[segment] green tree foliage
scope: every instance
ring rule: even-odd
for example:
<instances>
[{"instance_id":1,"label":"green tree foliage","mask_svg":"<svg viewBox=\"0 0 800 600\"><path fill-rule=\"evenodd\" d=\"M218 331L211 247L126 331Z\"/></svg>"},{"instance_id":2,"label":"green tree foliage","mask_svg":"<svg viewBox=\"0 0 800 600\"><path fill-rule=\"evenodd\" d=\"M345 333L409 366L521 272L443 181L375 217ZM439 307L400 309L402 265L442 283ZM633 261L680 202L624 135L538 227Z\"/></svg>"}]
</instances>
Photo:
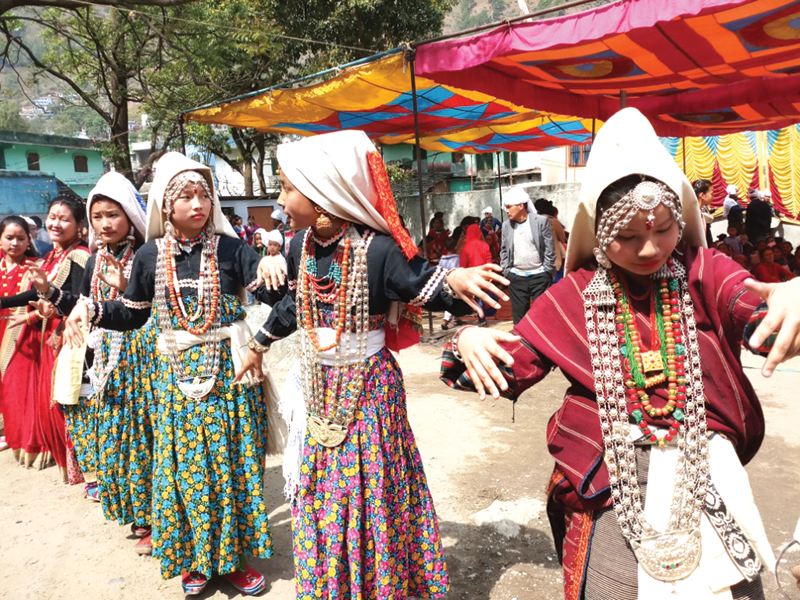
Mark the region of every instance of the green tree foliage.
<instances>
[{"instance_id":1,"label":"green tree foliage","mask_svg":"<svg viewBox=\"0 0 800 600\"><path fill-rule=\"evenodd\" d=\"M11 131L26 132L30 129L28 121L19 115L19 106L16 101L9 99L0 101L0 130Z\"/></svg>"}]
</instances>

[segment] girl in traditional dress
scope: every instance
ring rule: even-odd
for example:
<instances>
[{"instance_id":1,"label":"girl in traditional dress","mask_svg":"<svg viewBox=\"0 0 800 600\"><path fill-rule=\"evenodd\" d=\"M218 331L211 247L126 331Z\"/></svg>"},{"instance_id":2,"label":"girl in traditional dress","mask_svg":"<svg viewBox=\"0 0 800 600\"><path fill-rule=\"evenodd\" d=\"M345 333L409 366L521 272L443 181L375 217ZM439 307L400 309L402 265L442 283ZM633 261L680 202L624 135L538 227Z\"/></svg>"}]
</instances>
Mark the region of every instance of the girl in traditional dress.
<instances>
[{"instance_id":1,"label":"girl in traditional dress","mask_svg":"<svg viewBox=\"0 0 800 600\"><path fill-rule=\"evenodd\" d=\"M137 251L122 300L79 302L70 316L65 337L70 344L81 343L80 323L110 330L129 331L145 324L154 305L159 335L155 385L157 411L153 487L152 546L164 579L181 575L185 594L200 594L214 574L219 574L245 594L258 594L265 586L264 577L245 563L245 554L267 559L273 552L262 488L267 424L261 384L253 378L234 383L235 366L248 343L248 332L239 293L246 284L259 300L269 300L264 286L256 287L258 256L234 231L222 213L214 188L210 169L173 151L160 158L149 195L147 217L147 242Z\"/></svg>"},{"instance_id":2,"label":"girl in traditional dress","mask_svg":"<svg viewBox=\"0 0 800 600\"><path fill-rule=\"evenodd\" d=\"M284 468L292 508L296 589L297 599L374 599L439 598L448 591L448 581L435 512L414 438L408 422L402 372L391 352L419 340L419 306L464 315L477 308L473 294L496 306L486 291L503 296L489 281L504 281L491 265L469 270L433 268L417 254L417 249L400 222L380 155L363 132L348 131L322 135L277 147L282 189L279 201L294 228L303 229L292 241L288 257L288 294L274 306L266 324L256 333L256 341L264 347L300 329L301 361L292 369L280 399L290 425ZM260 360L253 352L242 369ZM459 294L470 294L469 305L455 298Z\"/></svg>"},{"instance_id":3,"label":"girl in traditional dress","mask_svg":"<svg viewBox=\"0 0 800 600\"><path fill-rule=\"evenodd\" d=\"M33 431L26 430L25 423L34 423L26 413L32 408L32 399L25 394L25 390L11 389L11 393L4 395L2 386L6 371L17 347L21 332L20 325L24 324L26 319L33 319L36 312L28 312L28 306L11 309L0 310L0 382L0 411L4 417L5 439L1 442L7 448L11 448L16 458L20 457L24 447L29 447ZM29 289L30 284L28 268L36 264L37 256L27 222L20 216L8 216L0 224L0 296L5 297L14 296Z\"/></svg>"},{"instance_id":4,"label":"girl in traditional dress","mask_svg":"<svg viewBox=\"0 0 800 600\"><path fill-rule=\"evenodd\" d=\"M68 443L64 416L60 407L51 405L55 359L61 343L60 318L56 316L42 320L35 312L20 333L17 353L12 359L6 372L6 385L33 399L31 419L37 435L22 450L26 453L25 464L32 464L40 453L47 452L38 464L45 467L51 455L60 469L65 481L75 484L84 482L72 445ZM73 196L59 196L51 201L45 224L55 248L44 257L41 268L55 289L64 289L79 294L85 266L90 254L81 237L81 228L85 219L85 209L83 201ZM31 289L15 296L0 299L0 308L27 306L38 299L36 289Z\"/></svg>"},{"instance_id":5,"label":"girl in traditional dress","mask_svg":"<svg viewBox=\"0 0 800 600\"><path fill-rule=\"evenodd\" d=\"M90 337L89 344L93 351L91 396L73 406L64 406L69 432L84 474L96 472L96 485L89 489L100 501L107 519L130 525L135 536L141 538L136 547L138 554L149 554L151 549L150 535L152 490L153 430L154 411L151 378L155 356L155 329L149 321L145 327L130 333L95 330ZM62 315L68 315L81 297L99 301L115 299L126 288L136 250L143 244L145 233L145 203L127 177L115 172L104 174L89 194L87 208L90 230L90 244L99 248L90 258L84 274L80 296L52 287L41 272L34 272L34 284L40 296L50 298Z\"/></svg>"},{"instance_id":6,"label":"girl in traditional dress","mask_svg":"<svg viewBox=\"0 0 800 600\"><path fill-rule=\"evenodd\" d=\"M768 377L777 362L800 349L798 283L759 284L725 255L705 248L705 228L692 187L658 140L647 119L631 107L610 118L598 135L587 165L580 202L569 239L565 279L547 290L510 334L464 328L453 346L464 362L445 356L445 380L455 387L477 389L480 394L515 398L558 366L570 383L564 402L548 425L548 445L557 464L548 489L548 511L564 573L566 599L764 598L760 573L775 562L742 465L753 458L764 436L763 412L739 360L744 334L755 349L775 330L781 330L762 372Z\"/></svg>"}]
</instances>

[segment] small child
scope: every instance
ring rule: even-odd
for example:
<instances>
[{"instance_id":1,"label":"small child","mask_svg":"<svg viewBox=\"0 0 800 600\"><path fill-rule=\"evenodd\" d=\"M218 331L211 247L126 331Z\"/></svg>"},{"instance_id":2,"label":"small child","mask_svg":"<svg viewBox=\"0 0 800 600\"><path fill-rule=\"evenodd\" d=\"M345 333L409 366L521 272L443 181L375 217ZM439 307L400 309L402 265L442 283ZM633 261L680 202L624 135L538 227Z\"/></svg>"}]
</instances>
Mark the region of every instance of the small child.
<instances>
[{"instance_id":1,"label":"small child","mask_svg":"<svg viewBox=\"0 0 800 600\"><path fill-rule=\"evenodd\" d=\"M458 241L455 237L451 236L445 241L445 254L440 258L439 265L442 269L449 269L458 268L460 265L460 259L459 255L456 251ZM443 320L441 326L443 330L447 330L453 322L453 316L450 312L445 311Z\"/></svg>"}]
</instances>

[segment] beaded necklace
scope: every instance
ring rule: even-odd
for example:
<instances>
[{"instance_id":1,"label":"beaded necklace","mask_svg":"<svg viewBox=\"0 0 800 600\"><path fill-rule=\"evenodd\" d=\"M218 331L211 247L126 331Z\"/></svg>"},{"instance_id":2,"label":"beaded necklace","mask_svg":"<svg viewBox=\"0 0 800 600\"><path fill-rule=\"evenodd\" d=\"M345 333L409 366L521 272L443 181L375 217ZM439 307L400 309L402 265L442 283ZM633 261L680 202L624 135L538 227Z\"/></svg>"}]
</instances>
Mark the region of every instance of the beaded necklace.
<instances>
[{"instance_id":1,"label":"beaded necklace","mask_svg":"<svg viewBox=\"0 0 800 600\"><path fill-rule=\"evenodd\" d=\"M661 349L642 353L642 341L635 323L635 317L628 301L625 285L620 282L613 272L608 273L617 302L615 322L626 376L625 383L631 414L642 434L660 446L672 441L680 428L684 418L683 410L686 398L685 348L682 343L678 288L678 281L674 278L660 277L652 295L651 321L655 322L653 341L658 336L658 342L653 344ZM645 389L668 380L668 404L662 408L654 408ZM645 420L643 411L653 418L666 418L671 426L668 432L663 438L653 433ZM645 378L643 373L661 370L657 375ZM672 258L668 260L668 268L673 268Z\"/></svg>"},{"instance_id":2,"label":"beaded necklace","mask_svg":"<svg viewBox=\"0 0 800 600\"><path fill-rule=\"evenodd\" d=\"M113 331L95 330L99 338L104 333L110 334L108 357L97 356L92 368L92 383L94 392L98 398L102 397L110 375L117 367L122 348L123 332ZM119 290L104 283L100 276L107 271L107 258L109 254L106 248L105 244L101 244L95 258L95 265L92 273L91 286L92 301L101 302L117 298ZM124 276L129 281L132 268L132 258L134 251L134 240L129 238L118 253ZM99 343L92 346L99 348L103 347Z\"/></svg>"},{"instance_id":3,"label":"beaded necklace","mask_svg":"<svg viewBox=\"0 0 800 600\"><path fill-rule=\"evenodd\" d=\"M675 335L686 340L683 354L667 361L671 394L675 399L669 436L677 438L677 462L668 524L664 531L658 531L646 519L638 483L636 458L628 410L646 410L650 415L658 411L642 400L643 389L638 387L623 362L622 346L632 350L625 333L626 317L621 309L619 286L615 287L611 274L602 264L583 293L586 323L600 422L613 505L622 534L629 542L639 564L652 577L661 581L675 581L686 578L697 568L701 554L700 522L705 501L709 470L707 427L703 381L696 324L685 268L681 263L670 259L657 274L660 300L669 299L669 318L663 327L668 334L667 324L671 324L672 343L678 351ZM646 423L637 427L642 431L650 428ZM684 402L684 408L680 410L678 402Z\"/></svg>"},{"instance_id":4,"label":"beaded necklace","mask_svg":"<svg viewBox=\"0 0 800 600\"><path fill-rule=\"evenodd\" d=\"M214 233L213 223L209 223L201 235L202 251L199 276L197 280L178 280L175 256L181 251L172 227L165 227L166 235L156 241L158 252L156 271L155 296L160 329L164 339L167 356L171 362L173 373L183 394L195 400L203 399L213 388L219 373L220 357L220 346L219 275L217 267L218 238ZM191 379L180 379L179 373L185 373L185 367L178 359L176 332L172 325L173 314L183 330L195 335L209 334L205 339L206 354L201 374ZM181 292L181 287L197 287L197 310L191 318L187 315ZM201 316L203 320L199 327L192 326Z\"/></svg>"},{"instance_id":5,"label":"beaded necklace","mask_svg":"<svg viewBox=\"0 0 800 600\"><path fill-rule=\"evenodd\" d=\"M352 224L346 222L328 276L316 278L316 245L311 230L306 232L300 261L299 288L296 297L297 316L304 324L300 334L303 391L306 403L309 430L314 439L323 446L334 447L342 443L347 436L349 425L354 419L358 400L364 387L365 361L369 328L369 294L367 270L367 252L374 235L371 231L361 236ZM336 325L334 342L322 347L316 333L322 322L320 304L332 304ZM333 368L324 374L320 354L335 349ZM354 334L342 335L345 331L350 332L350 320L354 319ZM331 279L328 284L323 283L325 279ZM326 407L326 398L331 399Z\"/></svg>"}]
</instances>

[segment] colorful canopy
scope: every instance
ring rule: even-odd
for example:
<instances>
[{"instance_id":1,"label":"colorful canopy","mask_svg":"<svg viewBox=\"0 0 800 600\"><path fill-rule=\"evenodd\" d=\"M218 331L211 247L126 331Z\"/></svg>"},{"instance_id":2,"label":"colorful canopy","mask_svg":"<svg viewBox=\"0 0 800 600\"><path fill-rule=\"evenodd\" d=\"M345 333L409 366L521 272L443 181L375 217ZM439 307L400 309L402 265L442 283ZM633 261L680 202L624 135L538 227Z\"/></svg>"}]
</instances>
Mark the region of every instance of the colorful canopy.
<instances>
[{"instance_id":1,"label":"colorful canopy","mask_svg":"<svg viewBox=\"0 0 800 600\"><path fill-rule=\"evenodd\" d=\"M416 74L439 84L490 93L522 107L604 120L620 108L620 92L626 92L628 105L637 107L652 121L657 132L664 136L719 135L735 131L782 128L800 121L800 3L796 0L624 0L564 17L533 22L519 22L468 37L421 45L417 49Z\"/></svg>"},{"instance_id":2,"label":"colorful canopy","mask_svg":"<svg viewBox=\"0 0 800 600\"><path fill-rule=\"evenodd\" d=\"M714 183L714 199L712 206L720 208L725 197L725 190L728 184L737 185L740 201L747 202L747 190L751 188L771 190L771 201L783 220L800 224L800 126L794 125L783 129L763 132L745 132L715 137L662 138L662 142L691 180L708 179Z\"/></svg>"},{"instance_id":3,"label":"colorful canopy","mask_svg":"<svg viewBox=\"0 0 800 600\"><path fill-rule=\"evenodd\" d=\"M414 121L409 68L400 50L375 60L346 69L331 79L315 85L293 89L273 89L247 98L189 112L186 118L203 123L224 124L237 127L253 127L259 130L289 134L310 135L345 129L360 129L383 144L414 143ZM582 120L523 108L493 95L439 85L422 78L416 78L421 146L428 150L473 153L542 150L556 146L590 143L592 135L592 119Z\"/></svg>"}]
</instances>

